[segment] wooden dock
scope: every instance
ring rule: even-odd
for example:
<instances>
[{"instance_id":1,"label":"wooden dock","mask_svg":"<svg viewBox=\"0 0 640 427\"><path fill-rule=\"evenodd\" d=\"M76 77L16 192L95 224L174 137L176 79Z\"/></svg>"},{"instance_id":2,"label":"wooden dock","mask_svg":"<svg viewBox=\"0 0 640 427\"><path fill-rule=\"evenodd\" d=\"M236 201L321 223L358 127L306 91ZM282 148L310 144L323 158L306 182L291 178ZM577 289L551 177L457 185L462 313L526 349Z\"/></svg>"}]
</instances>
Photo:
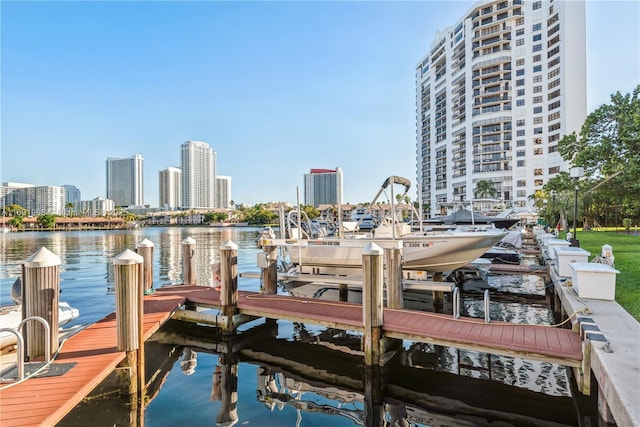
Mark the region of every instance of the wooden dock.
<instances>
[{"instance_id":1,"label":"wooden dock","mask_svg":"<svg viewBox=\"0 0 640 427\"><path fill-rule=\"evenodd\" d=\"M125 357L125 353L117 351L115 313L74 335L64 343L54 363L76 363L62 376L33 378L0 391L0 426L54 425L58 422L111 373ZM582 345L579 334L570 330L541 326L493 322L486 324L482 319L460 318L456 320L450 315L408 310L384 309L383 336L474 350L489 353L551 362L579 368L583 360ZM239 291L237 308L241 316L262 317L302 322L354 331L364 331L362 308L360 304L293 297L281 295L264 295L254 292ZM208 287L183 285L158 288L154 294L144 297L144 339L148 339L170 317L185 319L192 315L200 321L207 320L207 313L180 309L185 305L212 308L220 308L220 294L216 289ZM221 315L208 315L211 324L217 322Z\"/></svg>"}]
</instances>

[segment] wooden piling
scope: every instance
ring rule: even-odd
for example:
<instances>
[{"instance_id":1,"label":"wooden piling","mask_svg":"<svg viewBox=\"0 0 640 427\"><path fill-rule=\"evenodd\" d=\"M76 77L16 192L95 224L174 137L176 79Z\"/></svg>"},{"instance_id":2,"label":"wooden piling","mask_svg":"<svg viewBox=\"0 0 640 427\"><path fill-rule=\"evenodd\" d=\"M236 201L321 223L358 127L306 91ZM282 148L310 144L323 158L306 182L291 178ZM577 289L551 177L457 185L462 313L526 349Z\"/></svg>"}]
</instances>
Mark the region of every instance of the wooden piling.
<instances>
[{"instance_id":1,"label":"wooden piling","mask_svg":"<svg viewBox=\"0 0 640 427\"><path fill-rule=\"evenodd\" d=\"M47 249L43 247L26 260L23 268L22 311L23 319L33 316L42 317L50 326L50 336L45 336L44 326L36 322L26 322L25 327L25 350L26 357L30 360L36 357L45 355L46 347L45 340L49 340L50 356L59 349L59 305L60 271L61 259Z\"/></svg>"},{"instance_id":2,"label":"wooden piling","mask_svg":"<svg viewBox=\"0 0 640 427\"><path fill-rule=\"evenodd\" d=\"M238 313L237 302L238 304L238 292L237 281L238 277L237 262L238 245L231 241L228 241L220 246L221 260L220 268L221 278L221 287L220 292L221 312L227 319L227 324L220 326L226 334L234 331L233 317Z\"/></svg>"},{"instance_id":3,"label":"wooden piling","mask_svg":"<svg viewBox=\"0 0 640 427\"><path fill-rule=\"evenodd\" d=\"M195 253L195 245L196 241L192 237L187 237L181 242L182 246L183 264L183 284L188 285L195 285L196 283Z\"/></svg>"},{"instance_id":4,"label":"wooden piling","mask_svg":"<svg viewBox=\"0 0 640 427\"><path fill-rule=\"evenodd\" d=\"M364 341L365 365L368 366L379 365L381 361L381 344L383 320L383 249L374 243L370 243L363 248L363 300L362 304L364 329Z\"/></svg>"},{"instance_id":5,"label":"wooden piling","mask_svg":"<svg viewBox=\"0 0 640 427\"><path fill-rule=\"evenodd\" d=\"M395 309L403 309L403 303L402 272L402 249L398 248L386 248L384 251L386 270L385 270L387 301L387 307Z\"/></svg>"},{"instance_id":6,"label":"wooden piling","mask_svg":"<svg viewBox=\"0 0 640 427\"><path fill-rule=\"evenodd\" d=\"M277 246L264 246L263 250L265 254L267 265L263 270L263 293L269 295L273 295L277 293Z\"/></svg>"},{"instance_id":7,"label":"wooden piling","mask_svg":"<svg viewBox=\"0 0 640 427\"><path fill-rule=\"evenodd\" d=\"M136 245L136 250L138 254L142 256L143 260L143 272L142 283L143 289L145 294L151 291L153 287L153 263L154 243L147 239L145 239L137 244Z\"/></svg>"},{"instance_id":8,"label":"wooden piling","mask_svg":"<svg viewBox=\"0 0 640 427\"><path fill-rule=\"evenodd\" d=\"M117 350L126 352L126 358L122 365L124 374L122 379L127 393L131 395L143 393L144 387L144 350L143 327L143 289L140 280L142 275L143 257L130 250L126 250L113 259L115 277L117 345Z\"/></svg>"}]
</instances>

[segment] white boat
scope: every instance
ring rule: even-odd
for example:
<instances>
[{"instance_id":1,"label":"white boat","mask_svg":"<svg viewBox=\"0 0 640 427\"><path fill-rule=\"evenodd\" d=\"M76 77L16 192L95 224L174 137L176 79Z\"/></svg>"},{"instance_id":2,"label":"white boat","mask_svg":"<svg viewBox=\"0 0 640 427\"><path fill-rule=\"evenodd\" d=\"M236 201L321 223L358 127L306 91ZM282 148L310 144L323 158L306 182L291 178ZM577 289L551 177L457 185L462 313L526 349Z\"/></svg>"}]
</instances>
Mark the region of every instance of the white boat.
<instances>
[{"instance_id":1,"label":"white boat","mask_svg":"<svg viewBox=\"0 0 640 427\"><path fill-rule=\"evenodd\" d=\"M0 328L9 328L16 329L22 320L22 309L20 305L0 307ZM72 307L66 302L59 302L59 311L58 316L59 328L78 318L79 314L79 309ZM15 335L9 332L0 332L0 351L3 351L7 348L16 344L17 340Z\"/></svg>"},{"instance_id":2,"label":"white boat","mask_svg":"<svg viewBox=\"0 0 640 427\"><path fill-rule=\"evenodd\" d=\"M468 227L439 232L427 231L412 231L409 223L399 219L394 205L393 184L403 185L405 189L399 200L406 194L411 185L408 179L392 176L385 181L370 206L374 206L378 198L387 188L391 188L391 195L388 199L391 206L390 212L382 220L380 224L369 233L344 233L340 236L314 239L298 239L294 232L295 239L274 241L268 244L286 247L291 266L296 268L299 273L328 274L353 274L353 269L362 269L362 250L368 243L374 243L383 248L401 248L403 253L403 269L426 271L430 273L445 273L450 272L471 262L483 254L506 236L507 231L486 227L479 229Z\"/></svg>"}]
</instances>

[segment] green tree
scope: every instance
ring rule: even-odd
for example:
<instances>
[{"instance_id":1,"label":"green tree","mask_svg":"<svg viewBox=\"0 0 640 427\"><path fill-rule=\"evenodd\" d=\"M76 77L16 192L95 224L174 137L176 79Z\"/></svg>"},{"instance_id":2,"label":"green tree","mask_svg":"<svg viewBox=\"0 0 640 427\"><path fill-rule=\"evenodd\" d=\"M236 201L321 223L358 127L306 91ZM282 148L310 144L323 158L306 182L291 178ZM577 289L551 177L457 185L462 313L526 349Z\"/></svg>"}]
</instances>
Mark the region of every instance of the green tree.
<instances>
[{"instance_id":1,"label":"green tree","mask_svg":"<svg viewBox=\"0 0 640 427\"><path fill-rule=\"evenodd\" d=\"M56 215L50 214L41 214L36 218L36 222L40 227L48 229L54 228L56 221Z\"/></svg>"},{"instance_id":2,"label":"green tree","mask_svg":"<svg viewBox=\"0 0 640 427\"><path fill-rule=\"evenodd\" d=\"M224 221L228 219L228 217L227 213L223 212L207 212L206 214L205 212L203 219L205 223L215 223Z\"/></svg>"},{"instance_id":3,"label":"green tree","mask_svg":"<svg viewBox=\"0 0 640 427\"><path fill-rule=\"evenodd\" d=\"M474 192L476 198L490 197L494 197L497 195L497 191L494 187L493 182L486 180L481 180L477 182Z\"/></svg>"},{"instance_id":4,"label":"green tree","mask_svg":"<svg viewBox=\"0 0 640 427\"><path fill-rule=\"evenodd\" d=\"M310 220L314 219L320 216L320 211L316 208L314 206L308 205L304 205L300 208L306 213Z\"/></svg>"},{"instance_id":5,"label":"green tree","mask_svg":"<svg viewBox=\"0 0 640 427\"><path fill-rule=\"evenodd\" d=\"M606 181L607 185L599 186L596 191L606 191L617 204L635 205L640 196L640 84L632 92L626 95L617 92L611 96L611 102L601 106L588 115L579 132L564 136L559 142L558 150L565 160L571 161L574 165L584 167L586 176L592 178L601 183Z\"/></svg>"},{"instance_id":6,"label":"green tree","mask_svg":"<svg viewBox=\"0 0 640 427\"><path fill-rule=\"evenodd\" d=\"M14 215L9 219L8 224L12 227L18 229L22 229L24 225L23 222L23 216L18 215Z\"/></svg>"},{"instance_id":7,"label":"green tree","mask_svg":"<svg viewBox=\"0 0 640 427\"><path fill-rule=\"evenodd\" d=\"M3 210L2 214L5 216L21 216L23 217L28 215L28 210L16 204L12 204L4 207Z\"/></svg>"},{"instance_id":8,"label":"green tree","mask_svg":"<svg viewBox=\"0 0 640 427\"><path fill-rule=\"evenodd\" d=\"M67 216L71 216L72 210L73 212L74 205L72 202L68 202L65 204L66 212Z\"/></svg>"}]
</instances>

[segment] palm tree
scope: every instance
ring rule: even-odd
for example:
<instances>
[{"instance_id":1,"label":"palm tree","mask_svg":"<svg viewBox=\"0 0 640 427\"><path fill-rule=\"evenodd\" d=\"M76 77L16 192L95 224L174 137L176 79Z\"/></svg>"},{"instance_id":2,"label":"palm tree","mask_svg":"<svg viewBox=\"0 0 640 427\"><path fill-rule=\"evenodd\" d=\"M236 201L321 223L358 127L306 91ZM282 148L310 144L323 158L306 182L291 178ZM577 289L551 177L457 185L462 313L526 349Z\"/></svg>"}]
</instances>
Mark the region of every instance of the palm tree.
<instances>
[{"instance_id":1,"label":"palm tree","mask_svg":"<svg viewBox=\"0 0 640 427\"><path fill-rule=\"evenodd\" d=\"M74 206L75 205L71 202L67 202L65 205L65 207L67 211L67 216L71 216L72 210Z\"/></svg>"},{"instance_id":2,"label":"palm tree","mask_svg":"<svg viewBox=\"0 0 640 427\"><path fill-rule=\"evenodd\" d=\"M486 180L480 180L476 185L475 191L474 191L476 198L490 197L494 197L497 195L497 191L494 187L493 182Z\"/></svg>"}]
</instances>

